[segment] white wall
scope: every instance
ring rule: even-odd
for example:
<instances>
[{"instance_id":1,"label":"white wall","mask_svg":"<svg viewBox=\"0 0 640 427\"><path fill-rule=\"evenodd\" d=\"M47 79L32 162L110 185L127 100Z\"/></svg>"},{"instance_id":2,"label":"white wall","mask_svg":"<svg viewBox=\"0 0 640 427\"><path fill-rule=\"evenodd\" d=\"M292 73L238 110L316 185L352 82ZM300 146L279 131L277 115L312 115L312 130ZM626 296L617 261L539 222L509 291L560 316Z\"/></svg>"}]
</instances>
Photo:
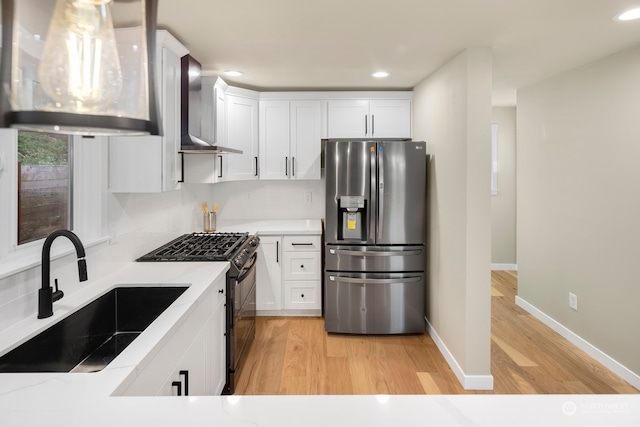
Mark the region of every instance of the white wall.
<instances>
[{"instance_id":1,"label":"white wall","mask_svg":"<svg viewBox=\"0 0 640 427\"><path fill-rule=\"evenodd\" d=\"M617 54L518 91L517 131L518 147L517 159L519 296L627 368L640 375L640 341L638 337L640 289L638 272L640 232L640 98L640 46ZM569 291L578 296L578 312L569 308Z\"/></svg>"},{"instance_id":2,"label":"white wall","mask_svg":"<svg viewBox=\"0 0 640 427\"><path fill-rule=\"evenodd\" d=\"M427 141L427 152L431 155L428 188L429 196L429 276L427 309L428 319L450 364L466 388L492 388L492 378L490 374L490 251L491 215L490 192L490 148L492 69L491 50L487 48L473 48L464 51L418 85L414 90L414 139Z\"/></svg>"},{"instance_id":3,"label":"white wall","mask_svg":"<svg viewBox=\"0 0 640 427\"><path fill-rule=\"evenodd\" d=\"M317 219L324 218L325 200L324 180L283 181L273 180L258 180L256 181L241 181L222 183L211 185L192 185L200 201L207 201L209 206L216 202L220 204L218 215L218 220L295 219Z\"/></svg>"},{"instance_id":4,"label":"white wall","mask_svg":"<svg viewBox=\"0 0 640 427\"><path fill-rule=\"evenodd\" d=\"M494 107L492 113L492 122L498 125L498 194L491 196L492 225L491 244L491 264L497 269L513 268L517 264L516 247L516 107Z\"/></svg>"}]
</instances>

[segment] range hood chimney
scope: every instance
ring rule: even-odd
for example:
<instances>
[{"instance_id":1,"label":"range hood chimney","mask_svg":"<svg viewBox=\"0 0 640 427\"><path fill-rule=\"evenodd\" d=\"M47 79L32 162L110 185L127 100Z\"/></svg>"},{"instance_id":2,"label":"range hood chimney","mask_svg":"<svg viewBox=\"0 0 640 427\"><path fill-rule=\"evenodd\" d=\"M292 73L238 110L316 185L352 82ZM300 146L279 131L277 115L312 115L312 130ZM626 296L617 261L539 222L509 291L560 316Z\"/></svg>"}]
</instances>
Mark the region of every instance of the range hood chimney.
<instances>
[{"instance_id":1,"label":"range hood chimney","mask_svg":"<svg viewBox=\"0 0 640 427\"><path fill-rule=\"evenodd\" d=\"M234 149L221 146L213 142L206 141L201 138L201 123L202 119L201 114L201 64L189 55L185 55L181 59L181 152L187 153L208 154L236 153L242 154L241 150ZM213 120L213 118L208 118L208 120Z\"/></svg>"}]
</instances>

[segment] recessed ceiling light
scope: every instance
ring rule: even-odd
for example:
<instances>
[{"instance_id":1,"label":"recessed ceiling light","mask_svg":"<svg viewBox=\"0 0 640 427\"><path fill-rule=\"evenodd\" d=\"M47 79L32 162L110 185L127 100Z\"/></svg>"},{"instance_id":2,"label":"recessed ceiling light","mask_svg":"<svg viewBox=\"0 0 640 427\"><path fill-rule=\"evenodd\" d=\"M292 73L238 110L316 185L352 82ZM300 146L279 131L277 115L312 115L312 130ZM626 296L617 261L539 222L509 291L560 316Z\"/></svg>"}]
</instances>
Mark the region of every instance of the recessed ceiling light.
<instances>
[{"instance_id":1,"label":"recessed ceiling light","mask_svg":"<svg viewBox=\"0 0 640 427\"><path fill-rule=\"evenodd\" d=\"M240 71L232 70L227 70L223 72L225 73L224 74L231 77L238 77L243 75L244 73Z\"/></svg>"},{"instance_id":2,"label":"recessed ceiling light","mask_svg":"<svg viewBox=\"0 0 640 427\"><path fill-rule=\"evenodd\" d=\"M640 18L640 8L636 8L621 13L612 18L616 21L623 21L634 20Z\"/></svg>"},{"instance_id":3,"label":"recessed ceiling light","mask_svg":"<svg viewBox=\"0 0 640 427\"><path fill-rule=\"evenodd\" d=\"M389 76L390 75L388 72L380 71L379 72L375 72L371 74L372 77L379 78L384 78Z\"/></svg>"}]
</instances>

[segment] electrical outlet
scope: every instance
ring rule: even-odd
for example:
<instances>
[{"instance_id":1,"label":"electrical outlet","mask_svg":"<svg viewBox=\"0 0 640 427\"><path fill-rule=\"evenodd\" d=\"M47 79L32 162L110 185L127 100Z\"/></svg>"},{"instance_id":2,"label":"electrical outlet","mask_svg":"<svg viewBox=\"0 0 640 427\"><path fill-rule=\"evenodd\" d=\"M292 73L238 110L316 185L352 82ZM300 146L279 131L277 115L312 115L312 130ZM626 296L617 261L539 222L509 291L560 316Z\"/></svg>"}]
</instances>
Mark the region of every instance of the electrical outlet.
<instances>
[{"instance_id":1,"label":"electrical outlet","mask_svg":"<svg viewBox=\"0 0 640 427\"><path fill-rule=\"evenodd\" d=\"M304 202L307 203L311 203L312 201L312 193L310 192L305 192L304 195Z\"/></svg>"},{"instance_id":2,"label":"electrical outlet","mask_svg":"<svg viewBox=\"0 0 640 427\"><path fill-rule=\"evenodd\" d=\"M569 293L569 307L577 311L578 309L578 299L577 295L573 294L574 293Z\"/></svg>"}]
</instances>

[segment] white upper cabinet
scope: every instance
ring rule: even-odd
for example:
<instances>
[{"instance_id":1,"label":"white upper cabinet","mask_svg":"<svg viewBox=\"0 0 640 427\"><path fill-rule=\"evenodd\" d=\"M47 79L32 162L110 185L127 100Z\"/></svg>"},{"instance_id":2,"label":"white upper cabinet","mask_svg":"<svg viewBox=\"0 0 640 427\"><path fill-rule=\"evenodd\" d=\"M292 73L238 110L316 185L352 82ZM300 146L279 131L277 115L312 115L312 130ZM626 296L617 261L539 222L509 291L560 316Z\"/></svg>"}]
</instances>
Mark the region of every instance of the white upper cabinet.
<instances>
[{"instance_id":1,"label":"white upper cabinet","mask_svg":"<svg viewBox=\"0 0 640 427\"><path fill-rule=\"evenodd\" d=\"M231 148L242 150L242 154L236 154L232 153L225 155L227 162L227 171L222 170L222 174L228 181L251 180L258 179L258 100L226 93L227 132L226 145Z\"/></svg>"},{"instance_id":2,"label":"white upper cabinet","mask_svg":"<svg viewBox=\"0 0 640 427\"><path fill-rule=\"evenodd\" d=\"M289 179L289 142L290 126L289 101L260 101L259 142L260 140L260 166L259 171L260 179Z\"/></svg>"},{"instance_id":3,"label":"white upper cabinet","mask_svg":"<svg viewBox=\"0 0 640 427\"><path fill-rule=\"evenodd\" d=\"M229 86L220 78L202 77L202 110L201 131L203 139L210 142L221 145L225 145L226 131L226 92Z\"/></svg>"},{"instance_id":4,"label":"white upper cabinet","mask_svg":"<svg viewBox=\"0 0 640 427\"><path fill-rule=\"evenodd\" d=\"M243 154L204 155L200 154L184 154L184 182L211 183L244 180L321 180L321 140L328 138L411 138L411 109L412 91L384 92L258 92L226 85L221 79L203 78L203 137L219 145L242 150Z\"/></svg>"},{"instance_id":5,"label":"white upper cabinet","mask_svg":"<svg viewBox=\"0 0 640 427\"><path fill-rule=\"evenodd\" d=\"M278 180L297 179L320 179L321 134L321 126L322 102L318 100L265 100L260 102L260 136L260 179Z\"/></svg>"},{"instance_id":6,"label":"white upper cabinet","mask_svg":"<svg viewBox=\"0 0 640 427\"><path fill-rule=\"evenodd\" d=\"M229 86L220 78L202 77L202 108L201 131L203 139L221 146L226 145L227 130L226 99L226 92ZM226 155L214 154L190 154L184 153L184 181L188 183L214 183L223 182L228 179L228 168Z\"/></svg>"},{"instance_id":7,"label":"white upper cabinet","mask_svg":"<svg viewBox=\"0 0 640 427\"><path fill-rule=\"evenodd\" d=\"M216 183L223 182L227 179L223 171L227 171L226 160L226 156L219 154L202 154L183 153L184 159L184 183Z\"/></svg>"},{"instance_id":8,"label":"white upper cabinet","mask_svg":"<svg viewBox=\"0 0 640 427\"><path fill-rule=\"evenodd\" d=\"M158 30L157 35L157 49L156 53L158 62L157 77L157 92L162 128L162 136L109 137L109 187L111 192L163 192L178 189L182 178L181 162L178 153L180 149L180 97L181 57L188 53L187 49L165 30Z\"/></svg>"},{"instance_id":9,"label":"white upper cabinet","mask_svg":"<svg viewBox=\"0 0 640 427\"><path fill-rule=\"evenodd\" d=\"M330 100L328 103L328 138L363 138L368 136L369 101L365 100Z\"/></svg>"},{"instance_id":10,"label":"white upper cabinet","mask_svg":"<svg viewBox=\"0 0 640 427\"><path fill-rule=\"evenodd\" d=\"M411 138L411 99L373 99L369 100L359 99L328 100L328 138Z\"/></svg>"},{"instance_id":11,"label":"white upper cabinet","mask_svg":"<svg viewBox=\"0 0 640 427\"><path fill-rule=\"evenodd\" d=\"M411 100L371 100L369 104L369 108L371 119L370 137L375 138L411 138Z\"/></svg>"},{"instance_id":12,"label":"white upper cabinet","mask_svg":"<svg viewBox=\"0 0 640 427\"><path fill-rule=\"evenodd\" d=\"M190 183L218 183L227 181L254 180L258 178L258 92L227 86L225 82L219 78L213 81L208 78L203 78L203 96L202 135L205 140L213 142L217 145L242 150L242 154L233 153L221 154L184 154L184 162L185 166L184 181Z\"/></svg>"},{"instance_id":13,"label":"white upper cabinet","mask_svg":"<svg viewBox=\"0 0 640 427\"><path fill-rule=\"evenodd\" d=\"M305 179L309 180L321 178L321 101L291 101L290 106L290 152L292 159L292 179Z\"/></svg>"}]
</instances>

